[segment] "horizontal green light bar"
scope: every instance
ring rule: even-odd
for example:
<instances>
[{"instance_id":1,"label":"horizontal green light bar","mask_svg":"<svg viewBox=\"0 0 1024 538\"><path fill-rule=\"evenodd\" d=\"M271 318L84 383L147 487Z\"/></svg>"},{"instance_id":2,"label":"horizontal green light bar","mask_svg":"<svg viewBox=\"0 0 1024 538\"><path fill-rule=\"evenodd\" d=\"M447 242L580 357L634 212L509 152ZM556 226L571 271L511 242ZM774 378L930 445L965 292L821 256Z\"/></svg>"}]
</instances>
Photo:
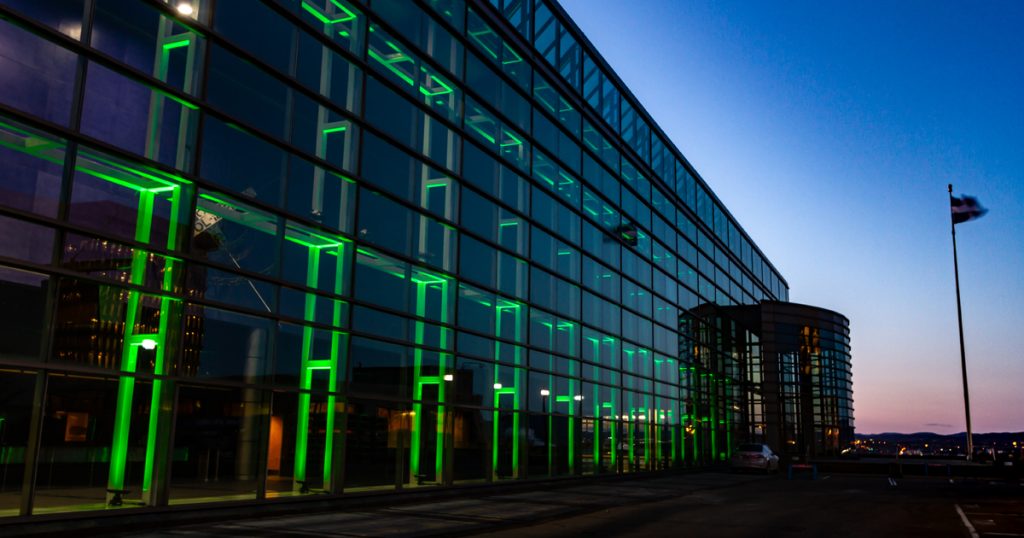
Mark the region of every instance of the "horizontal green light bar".
<instances>
[{"instance_id":1,"label":"horizontal green light bar","mask_svg":"<svg viewBox=\"0 0 1024 538\"><path fill-rule=\"evenodd\" d=\"M190 36L182 40L167 42L162 47L165 51L188 46L193 42Z\"/></svg>"}]
</instances>

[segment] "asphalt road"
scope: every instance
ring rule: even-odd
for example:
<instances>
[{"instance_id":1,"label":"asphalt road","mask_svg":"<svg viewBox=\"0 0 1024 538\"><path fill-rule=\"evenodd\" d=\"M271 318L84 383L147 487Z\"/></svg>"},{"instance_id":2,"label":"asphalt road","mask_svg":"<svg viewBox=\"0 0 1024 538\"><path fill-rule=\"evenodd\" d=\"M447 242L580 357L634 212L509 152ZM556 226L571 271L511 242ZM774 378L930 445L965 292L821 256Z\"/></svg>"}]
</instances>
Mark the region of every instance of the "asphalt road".
<instances>
[{"instance_id":1,"label":"asphalt road","mask_svg":"<svg viewBox=\"0 0 1024 538\"><path fill-rule=\"evenodd\" d=\"M769 479L727 488L705 491L652 503L620 507L548 522L537 526L504 530L486 535L491 537L600 536L635 537L668 536L775 537L779 536L878 537L907 537L1024 536L1024 487L984 481L962 481L950 484L948 480L919 478L897 479L893 487L885 476L832 475L816 481L802 480Z\"/></svg>"},{"instance_id":2,"label":"asphalt road","mask_svg":"<svg viewBox=\"0 0 1024 538\"><path fill-rule=\"evenodd\" d=\"M651 536L740 537L813 536L874 538L891 536L970 537L1024 536L1024 486L966 480L950 483L947 478L898 478L894 487L885 476L835 475L788 481L784 475L765 476L716 473L701 473L676 476L587 483L507 493L493 491L472 497L396 504L391 506L261 518L257 513L243 519L119 534L156 537L207 536L349 537L356 536L531 536Z\"/></svg>"}]
</instances>

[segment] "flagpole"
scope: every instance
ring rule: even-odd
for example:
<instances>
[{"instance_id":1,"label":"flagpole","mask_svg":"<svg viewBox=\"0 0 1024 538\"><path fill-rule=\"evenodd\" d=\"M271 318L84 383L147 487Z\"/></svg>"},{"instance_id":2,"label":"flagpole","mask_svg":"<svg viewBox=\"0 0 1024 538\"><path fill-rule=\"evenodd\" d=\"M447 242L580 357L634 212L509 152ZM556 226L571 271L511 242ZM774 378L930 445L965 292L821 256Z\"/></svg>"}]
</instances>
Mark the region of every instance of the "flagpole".
<instances>
[{"instance_id":1,"label":"flagpole","mask_svg":"<svg viewBox=\"0 0 1024 538\"><path fill-rule=\"evenodd\" d=\"M954 269L956 293L958 322L962 376L964 402L966 421L967 449L967 461L973 460L973 447L968 385L962 316L958 269L955 229L955 223L950 212L951 226L954 260ZM948 184L948 190L952 207L952 185Z\"/></svg>"}]
</instances>

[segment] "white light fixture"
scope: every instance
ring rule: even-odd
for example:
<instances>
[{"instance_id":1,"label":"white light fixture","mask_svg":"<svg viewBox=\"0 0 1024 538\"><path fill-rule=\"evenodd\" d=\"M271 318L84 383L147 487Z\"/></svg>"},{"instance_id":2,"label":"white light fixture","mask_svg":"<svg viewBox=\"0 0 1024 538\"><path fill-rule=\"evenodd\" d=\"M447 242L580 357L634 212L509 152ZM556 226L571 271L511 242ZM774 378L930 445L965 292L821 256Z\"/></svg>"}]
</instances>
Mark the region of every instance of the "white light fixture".
<instances>
[{"instance_id":1,"label":"white light fixture","mask_svg":"<svg viewBox=\"0 0 1024 538\"><path fill-rule=\"evenodd\" d=\"M453 381L454 377L452 374L445 374L443 377L444 381L449 382Z\"/></svg>"},{"instance_id":2,"label":"white light fixture","mask_svg":"<svg viewBox=\"0 0 1024 538\"><path fill-rule=\"evenodd\" d=\"M500 383L494 383L493 387L495 390L499 390L502 389L502 384Z\"/></svg>"},{"instance_id":3,"label":"white light fixture","mask_svg":"<svg viewBox=\"0 0 1024 538\"><path fill-rule=\"evenodd\" d=\"M194 13L194 9L192 5L188 2L181 2L177 4L176 9L178 13L185 16L189 16Z\"/></svg>"},{"instance_id":4,"label":"white light fixture","mask_svg":"<svg viewBox=\"0 0 1024 538\"><path fill-rule=\"evenodd\" d=\"M547 389L541 389L540 391L540 395L543 397L549 396L550 395L550 391Z\"/></svg>"},{"instance_id":5,"label":"white light fixture","mask_svg":"<svg viewBox=\"0 0 1024 538\"><path fill-rule=\"evenodd\" d=\"M574 398L575 401L581 401L583 400L583 396L581 395L575 395Z\"/></svg>"},{"instance_id":6,"label":"white light fixture","mask_svg":"<svg viewBox=\"0 0 1024 538\"><path fill-rule=\"evenodd\" d=\"M141 341L141 347L146 350L154 350L157 346L157 341L148 338Z\"/></svg>"}]
</instances>

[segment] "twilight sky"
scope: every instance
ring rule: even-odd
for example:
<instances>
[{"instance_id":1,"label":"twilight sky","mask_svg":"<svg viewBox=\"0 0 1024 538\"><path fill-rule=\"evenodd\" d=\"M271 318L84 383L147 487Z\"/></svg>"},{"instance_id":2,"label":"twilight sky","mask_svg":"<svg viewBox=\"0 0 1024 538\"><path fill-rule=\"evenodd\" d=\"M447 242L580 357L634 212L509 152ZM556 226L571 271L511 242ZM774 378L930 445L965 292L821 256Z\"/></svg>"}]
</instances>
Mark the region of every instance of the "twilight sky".
<instances>
[{"instance_id":1,"label":"twilight sky","mask_svg":"<svg viewBox=\"0 0 1024 538\"><path fill-rule=\"evenodd\" d=\"M933 431L948 434L965 430L960 370L947 183L953 182L954 192L975 195L990 212L981 219L956 226L974 432L1024 431L1024 332L1024 32L1024 1L881 1L617 0L561 0L564 8L789 282L792 301L833 309L851 318L856 430L861 433Z\"/></svg>"}]
</instances>

